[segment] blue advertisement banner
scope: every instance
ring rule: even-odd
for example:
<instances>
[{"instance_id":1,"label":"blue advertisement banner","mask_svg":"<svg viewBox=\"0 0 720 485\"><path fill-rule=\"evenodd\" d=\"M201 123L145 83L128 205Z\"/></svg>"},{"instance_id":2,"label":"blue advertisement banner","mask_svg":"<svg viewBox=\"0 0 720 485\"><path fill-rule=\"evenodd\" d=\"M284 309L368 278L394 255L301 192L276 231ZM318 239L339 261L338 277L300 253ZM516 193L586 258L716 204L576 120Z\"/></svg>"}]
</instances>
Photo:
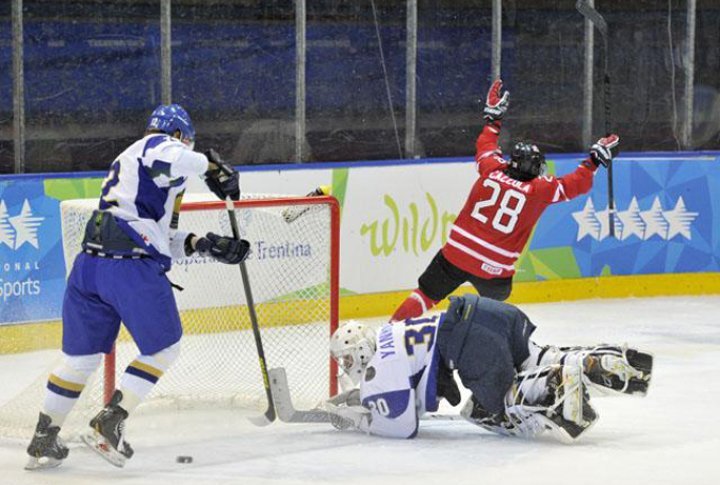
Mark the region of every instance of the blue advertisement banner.
<instances>
[{"instance_id":1,"label":"blue advertisement banner","mask_svg":"<svg viewBox=\"0 0 720 485\"><path fill-rule=\"evenodd\" d=\"M59 318L65 282L65 269L61 241L61 230L58 200L46 196L43 179L39 178L16 180L0 180L0 323L39 321Z\"/></svg>"},{"instance_id":2,"label":"blue advertisement banner","mask_svg":"<svg viewBox=\"0 0 720 485\"><path fill-rule=\"evenodd\" d=\"M614 165L615 237L610 237L607 190L607 175L604 169L599 170L590 193L569 202L550 206L541 219L520 265L517 281L533 281L557 278L668 273L709 272L720 270L720 200L716 195L720 189L720 160L714 155L687 155L681 158L643 156L636 158L628 157L617 160ZM572 172L580 159L572 157L555 157L555 172L559 175Z\"/></svg>"},{"instance_id":3,"label":"blue advertisement banner","mask_svg":"<svg viewBox=\"0 0 720 485\"><path fill-rule=\"evenodd\" d=\"M518 282L619 275L708 272L720 271L720 197L713 195L720 193L720 155L687 153L632 156L626 155L614 163L615 237L609 237L609 226L606 171L600 168L590 193L569 202L553 205L543 214L526 249L516 264ZM81 176L0 176L0 325L33 321L56 320L60 318L66 273L61 241L60 200L98 196L100 180L97 174ZM377 164L368 163L326 164L321 167L343 172L361 166L365 170L377 170L377 176L382 177L384 168L399 165L457 163L464 160L424 160ZM579 156L548 156L551 172L559 176L573 171L580 160ZM350 245L357 236L346 223L340 238ZM451 190L443 185L453 182L449 180L432 186L432 191ZM461 200L451 206L437 209L442 213L459 209ZM332 190L342 201L345 188L337 186ZM264 174L259 170L255 182L259 182ZM428 255L415 256L424 261Z\"/></svg>"}]
</instances>

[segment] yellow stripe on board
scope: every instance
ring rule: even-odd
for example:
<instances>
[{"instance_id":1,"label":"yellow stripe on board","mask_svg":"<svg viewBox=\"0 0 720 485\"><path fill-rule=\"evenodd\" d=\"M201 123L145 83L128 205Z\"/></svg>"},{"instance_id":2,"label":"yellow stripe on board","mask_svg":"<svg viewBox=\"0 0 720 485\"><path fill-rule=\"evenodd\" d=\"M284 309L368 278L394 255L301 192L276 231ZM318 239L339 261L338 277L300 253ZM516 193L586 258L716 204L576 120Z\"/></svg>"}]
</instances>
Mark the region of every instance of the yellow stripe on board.
<instances>
[{"instance_id":1,"label":"yellow stripe on board","mask_svg":"<svg viewBox=\"0 0 720 485\"><path fill-rule=\"evenodd\" d=\"M0 354L19 353L47 349L59 349L62 341L62 329L59 320L48 322L0 326ZM184 334L209 334L248 330L251 328L247 307L242 305L180 311ZM315 322L329 318L329 300L289 300L275 303L256 304L256 313L261 327L276 327ZM117 339L121 342L131 341L131 337L123 326Z\"/></svg>"},{"instance_id":2,"label":"yellow stripe on board","mask_svg":"<svg viewBox=\"0 0 720 485\"><path fill-rule=\"evenodd\" d=\"M526 282L514 283L512 295L508 301L515 304L565 301L600 298L614 298L637 297L720 294L720 273L684 273L682 274L661 274L550 280L539 282ZM407 291L345 296L340 300L340 320L391 315L412 290ZM452 295L460 295L475 291L471 286L464 286L455 291ZM446 309L449 301L445 300L438 305L439 309Z\"/></svg>"},{"instance_id":3,"label":"yellow stripe on board","mask_svg":"<svg viewBox=\"0 0 720 485\"><path fill-rule=\"evenodd\" d=\"M510 303L535 303L599 298L612 298L720 294L720 273L685 273L681 274L667 274L550 280L541 282L531 282L515 283ZM61 342L61 328L60 321L28 324L0 326L0 354L18 353L44 349L59 349ZM251 328L246 306L229 306L183 311L181 315L185 334L205 334L247 330ZM274 327L308 323L326 318L329 312L327 300L296 300L256 305L256 311L261 327ZM410 290L396 292L343 296L340 301L340 320L389 316L408 295ZM119 341L130 341L130 336L123 327L119 337ZM463 287L453 294L459 295L474 291L471 287ZM443 309L447 307L447 299L437 307Z\"/></svg>"}]
</instances>

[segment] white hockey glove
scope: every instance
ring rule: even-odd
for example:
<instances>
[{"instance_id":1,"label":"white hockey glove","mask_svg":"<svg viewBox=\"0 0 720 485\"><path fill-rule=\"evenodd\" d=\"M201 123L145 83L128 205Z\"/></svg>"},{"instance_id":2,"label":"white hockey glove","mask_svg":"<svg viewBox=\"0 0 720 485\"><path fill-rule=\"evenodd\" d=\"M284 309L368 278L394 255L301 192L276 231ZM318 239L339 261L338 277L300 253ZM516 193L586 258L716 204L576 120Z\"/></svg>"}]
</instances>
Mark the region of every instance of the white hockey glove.
<instances>
[{"instance_id":1,"label":"white hockey glove","mask_svg":"<svg viewBox=\"0 0 720 485\"><path fill-rule=\"evenodd\" d=\"M336 395L326 401L327 402L337 406L338 405L357 406L361 406L360 397L360 392L358 388L354 388L344 392Z\"/></svg>"},{"instance_id":2,"label":"white hockey glove","mask_svg":"<svg viewBox=\"0 0 720 485\"><path fill-rule=\"evenodd\" d=\"M368 431L371 418L370 410L362 406L337 406L327 402L324 409L330 414L331 423L335 428L340 430L355 429L366 432Z\"/></svg>"},{"instance_id":3,"label":"white hockey glove","mask_svg":"<svg viewBox=\"0 0 720 485\"><path fill-rule=\"evenodd\" d=\"M371 417L370 410L361 405L359 389L352 389L352 390L339 394L322 403L321 406L330 415L331 423L335 428L340 430L353 429L364 431L368 430Z\"/></svg>"}]
</instances>

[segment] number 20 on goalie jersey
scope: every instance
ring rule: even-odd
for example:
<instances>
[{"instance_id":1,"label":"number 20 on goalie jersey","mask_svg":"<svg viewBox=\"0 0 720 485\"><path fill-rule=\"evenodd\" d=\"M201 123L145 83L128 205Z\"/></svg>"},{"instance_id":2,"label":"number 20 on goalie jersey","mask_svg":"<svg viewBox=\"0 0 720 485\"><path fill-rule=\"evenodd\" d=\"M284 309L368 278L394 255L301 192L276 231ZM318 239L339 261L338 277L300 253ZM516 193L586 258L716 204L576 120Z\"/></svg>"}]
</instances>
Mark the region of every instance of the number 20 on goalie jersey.
<instances>
[{"instance_id":1,"label":"number 20 on goalie jersey","mask_svg":"<svg viewBox=\"0 0 720 485\"><path fill-rule=\"evenodd\" d=\"M369 363L360 386L361 403L371 411L372 418L369 428L369 432L376 435L399 438L411 438L416 435L419 417L427 411L436 411L438 406L436 390L436 379L439 355L436 348L436 337L440 316L427 318L410 319L392 324L385 324L377 334L377 351Z\"/></svg>"}]
</instances>

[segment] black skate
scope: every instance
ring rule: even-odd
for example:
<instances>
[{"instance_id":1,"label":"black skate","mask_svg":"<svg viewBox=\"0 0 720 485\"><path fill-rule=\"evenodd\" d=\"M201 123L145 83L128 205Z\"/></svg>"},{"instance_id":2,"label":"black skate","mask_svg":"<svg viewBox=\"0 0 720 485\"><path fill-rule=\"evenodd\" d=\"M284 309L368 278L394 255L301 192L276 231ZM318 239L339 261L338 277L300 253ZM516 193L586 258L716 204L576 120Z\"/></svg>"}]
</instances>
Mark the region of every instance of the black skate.
<instances>
[{"instance_id":1,"label":"black skate","mask_svg":"<svg viewBox=\"0 0 720 485\"><path fill-rule=\"evenodd\" d=\"M128 416L128 412L118 405L122 398L122 392L116 390L107 406L96 415L89 423L92 429L90 433L82 436L83 442L116 467L123 467L127 458L131 458L134 452L129 443L124 440L124 429L125 421Z\"/></svg>"},{"instance_id":2,"label":"black skate","mask_svg":"<svg viewBox=\"0 0 720 485\"><path fill-rule=\"evenodd\" d=\"M473 394L466 402L460 412L461 417L469 422L487 430L495 433L507 436L514 435L513 430L513 426L505 413L495 414L489 412L481 405Z\"/></svg>"},{"instance_id":3,"label":"black skate","mask_svg":"<svg viewBox=\"0 0 720 485\"><path fill-rule=\"evenodd\" d=\"M58 467L70 452L58 435L60 428L57 426L51 426L51 418L47 415L41 412L39 418L33 438L26 451L30 457L25 467L26 470L31 470Z\"/></svg>"},{"instance_id":4,"label":"black skate","mask_svg":"<svg viewBox=\"0 0 720 485\"><path fill-rule=\"evenodd\" d=\"M652 374L653 358L652 354L646 353L624 346L601 345L590 349L584 361L584 373L592 386L602 391L634 395L646 396Z\"/></svg>"}]
</instances>

